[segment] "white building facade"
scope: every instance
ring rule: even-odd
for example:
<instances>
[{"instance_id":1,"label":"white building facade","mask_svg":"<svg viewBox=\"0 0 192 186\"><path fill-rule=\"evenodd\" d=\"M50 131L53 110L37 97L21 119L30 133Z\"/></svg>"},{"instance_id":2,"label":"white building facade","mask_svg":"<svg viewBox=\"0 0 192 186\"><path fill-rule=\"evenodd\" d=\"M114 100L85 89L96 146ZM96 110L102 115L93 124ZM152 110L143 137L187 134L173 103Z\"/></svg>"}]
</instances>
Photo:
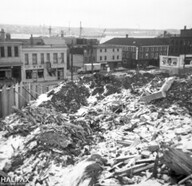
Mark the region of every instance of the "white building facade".
<instances>
[{"instance_id":1,"label":"white building facade","mask_svg":"<svg viewBox=\"0 0 192 186\"><path fill-rule=\"evenodd\" d=\"M25 82L46 82L62 80L66 79L67 63L67 47L64 43L64 45L49 44L44 44L46 45L27 45L22 47L22 57L21 59L23 63L22 70L22 81Z\"/></svg>"}]
</instances>

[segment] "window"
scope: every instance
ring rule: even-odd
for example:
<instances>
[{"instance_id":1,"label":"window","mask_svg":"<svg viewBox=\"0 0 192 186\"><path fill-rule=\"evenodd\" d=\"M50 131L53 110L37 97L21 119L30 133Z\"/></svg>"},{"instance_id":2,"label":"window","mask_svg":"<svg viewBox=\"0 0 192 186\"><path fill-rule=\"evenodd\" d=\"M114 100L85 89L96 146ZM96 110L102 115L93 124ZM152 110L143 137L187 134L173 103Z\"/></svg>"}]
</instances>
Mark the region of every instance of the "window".
<instances>
[{"instance_id":1,"label":"window","mask_svg":"<svg viewBox=\"0 0 192 186\"><path fill-rule=\"evenodd\" d=\"M26 70L26 79L32 79L32 70Z\"/></svg>"},{"instance_id":2,"label":"window","mask_svg":"<svg viewBox=\"0 0 192 186\"><path fill-rule=\"evenodd\" d=\"M105 47L105 52L107 52L107 49Z\"/></svg>"},{"instance_id":3,"label":"window","mask_svg":"<svg viewBox=\"0 0 192 186\"><path fill-rule=\"evenodd\" d=\"M32 64L37 64L37 54L34 54L33 52L32 57Z\"/></svg>"},{"instance_id":4,"label":"window","mask_svg":"<svg viewBox=\"0 0 192 186\"><path fill-rule=\"evenodd\" d=\"M119 55L117 55L117 59L119 59Z\"/></svg>"},{"instance_id":5,"label":"window","mask_svg":"<svg viewBox=\"0 0 192 186\"><path fill-rule=\"evenodd\" d=\"M100 56L100 60L102 60L102 56Z\"/></svg>"},{"instance_id":6,"label":"window","mask_svg":"<svg viewBox=\"0 0 192 186\"><path fill-rule=\"evenodd\" d=\"M155 51L158 51L158 47L155 47Z\"/></svg>"},{"instance_id":7,"label":"window","mask_svg":"<svg viewBox=\"0 0 192 186\"><path fill-rule=\"evenodd\" d=\"M10 57L12 56L12 49L9 45L7 48L7 49L8 54L7 52L9 58Z\"/></svg>"},{"instance_id":8,"label":"window","mask_svg":"<svg viewBox=\"0 0 192 186\"><path fill-rule=\"evenodd\" d=\"M117 48L117 52L119 52L119 48Z\"/></svg>"},{"instance_id":9,"label":"window","mask_svg":"<svg viewBox=\"0 0 192 186\"><path fill-rule=\"evenodd\" d=\"M47 62L50 62L50 53L47 53Z\"/></svg>"},{"instance_id":10,"label":"window","mask_svg":"<svg viewBox=\"0 0 192 186\"><path fill-rule=\"evenodd\" d=\"M147 48L146 46L145 51L147 51L148 53L149 49L148 46Z\"/></svg>"},{"instance_id":11,"label":"window","mask_svg":"<svg viewBox=\"0 0 192 186\"><path fill-rule=\"evenodd\" d=\"M44 64L44 55L45 54L41 53L41 64Z\"/></svg>"},{"instance_id":12,"label":"window","mask_svg":"<svg viewBox=\"0 0 192 186\"><path fill-rule=\"evenodd\" d=\"M113 61L115 58L114 54L112 57Z\"/></svg>"},{"instance_id":13,"label":"window","mask_svg":"<svg viewBox=\"0 0 192 186\"><path fill-rule=\"evenodd\" d=\"M0 51L1 57L5 57L5 52L4 47L0 47Z\"/></svg>"},{"instance_id":14,"label":"window","mask_svg":"<svg viewBox=\"0 0 192 186\"><path fill-rule=\"evenodd\" d=\"M154 53L151 53L151 58L154 58Z\"/></svg>"},{"instance_id":15,"label":"window","mask_svg":"<svg viewBox=\"0 0 192 186\"><path fill-rule=\"evenodd\" d=\"M154 47L151 47L151 51L154 51Z\"/></svg>"},{"instance_id":16,"label":"window","mask_svg":"<svg viewBox=\"0 0 192 186\"><path fill-rule=\"evenodd\" d=\"M57 53L53 53L53 63L58 63L58 54Z\"/></svg>"},{"instance_id":17,"label":"window","mask_svg":"<svg viewBox=\"0 0 192 186\"><path fill-rule=\"evenodd\" d=\"M113 47L113 52L115 52L115 49Z\"/></svg>"},{"instance_id":18,"label":"window","mask_svg":"<svg viewBox=\"0 0 192 186\"><path fill-rule=\"evenodd\" d=\"M64 63L64 53L61 53L61 63Z\"/></svg>"},{"instance_id":19,"label":"window","mask_svg":"<svg viewBox=\"0 0 192 186\"><path fill-rule=\"evenodd\" d=\"M158 59L158 53L155 53L155 59Z\"/></svg>"},{"instance_id":20,"label":"window","mask_svg":"<svg viewBox=\"0 0 192 186\"><path fill-rule=\"evenodd\" d=\"M38 78L44 78L44 70L43 69L39 69L37 72Z\"/></svg>"},{"instance_id":21,"label":"window","mask_svg":"<svg viewBox=\"0 0 192 186\"><path fill-rule=\"evenodd\" d=\"M107 56L106 55L104 59L107 60Z\"/></svg>"},{"instance_id":22,"label":"window","mask_svg":"<svg viewBox=\"0 0 192 186\"><path fill-rule=\"evenodd\" d=\"M17 46L15 46L14 49L15 57L18 57L19 55L19 51Z\"/></svg>"},{"instance_id":23,"label":"window","mask_svg":"<svg viewBox=\"0 0 192 186\"><path fill-rule=\"evenodd\" d=\"M25 54L25 65L28 65L29 63L29 55L27 54Z\"/></svg>"},{"instance_id":24,"label":"window","mask_svg":"<svg viewBox=\"0 0 192 186\"><path fill-rule=\"evenodd\" d=\"M100 52L102 52L102 49L100 49Z\"/></svg>"}]
</instances>

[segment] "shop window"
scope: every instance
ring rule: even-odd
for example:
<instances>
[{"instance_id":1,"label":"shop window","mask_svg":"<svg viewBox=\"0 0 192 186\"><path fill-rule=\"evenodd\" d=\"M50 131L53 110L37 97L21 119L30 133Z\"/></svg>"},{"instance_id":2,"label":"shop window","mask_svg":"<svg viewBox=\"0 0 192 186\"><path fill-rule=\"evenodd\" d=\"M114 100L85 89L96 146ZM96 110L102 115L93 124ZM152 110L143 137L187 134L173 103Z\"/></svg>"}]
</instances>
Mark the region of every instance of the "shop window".
<instances>
[{"instance_id":1,"label":"shop window","mask_svg":"<svg viewBox=\"0 0 192 186\"><path fill-rule=\"evenodd\" d=\"M26 70L26 79L32 79L32 70Z\"/></svg>"},{"instance_id":2,"label":"shop window","mask_svg":"<svg viewBox=\"0 0 192 186\"><path fill-rule=\"evenodd\" d=\"M9 46L8 45L7 50L8 57L12 57L12 48Z\"/></svg>"},{"instance_id":3,"label":"shop window","mask_svg":"<svg viewBox=\"0 0 192 186\"><path fill-rule=\"evenodd\" d=\"M58 54L57 53L53 53L53 63L58 63Z\"/></svg>"},{"instance_id":4,"label":"shop window","mask_svg":"<svg viewBox=\"0 0 192 186\"><path fill-rule=\"evenodd\" d=\"M41 53L41 64L44 64L44 55L45 54Z\"/></svg>"},{"instance_id":5,"label":"shop window","mask_svg":"<svg viewBox=\"0 0 192 186\"><path fill-rule=\"evenodd\" d=\"M28 65L29 63L29 55L27 54L25 54L25 65Z\"/></svg>"},{"instance_id":6,"label":"shop window","mask_svg":"<svg viewBox=\"0 0 192 186\"><path fill-rule=\"evenodd\" d=\"M18 57L19 55L19 53L18 46L15 46L14 49L15 57Z\"/></svg>"},{"instance_id":7,"label":"shop window","mask_svg":"<svg viewBox=\"0 0 192 186\"><path fill-rule=\"evenodd\" d=\"M44 78L44 70L43 69L39 69L37 72L38 78Z\"/></svg>"}]
</instances>

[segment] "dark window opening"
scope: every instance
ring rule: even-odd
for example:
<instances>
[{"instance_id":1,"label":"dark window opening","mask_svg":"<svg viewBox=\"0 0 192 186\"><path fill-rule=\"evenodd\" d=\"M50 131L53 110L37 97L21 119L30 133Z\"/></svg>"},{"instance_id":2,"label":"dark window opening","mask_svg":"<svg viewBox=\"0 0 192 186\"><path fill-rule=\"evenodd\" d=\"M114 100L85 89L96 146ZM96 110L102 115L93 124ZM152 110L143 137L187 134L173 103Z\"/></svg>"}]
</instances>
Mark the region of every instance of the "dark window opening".
<instances>
[{"instance_id":1,"label":"dark window opening","mask_svg":"<svg viewBox=\"0 0 192 186\"><path fill-rule=\"evenodd\" d=\"M50 62L50 53L47 53L47 62Z\"/></svg>"},{"instance_id":2,"label":"dark window opening","mask_svg":"<svg viewBox=\"0 0 192 186\"><path fill-rule=\"evenodd\" d=\"M9 45L7 48L8 52L8 57L11 57L12 55L12 49Z\"/></svg>"},{"instance_id":3,"label":"dark window opening","mask_svg":"<svg viewBox=\"0 0 192 186\"><path fill-rule=\"evenodd\" d=\"M15 46L14 49L15 57L18 57L19 55L19 51L17 46Z\"/></svg>"},{"instance_id":4,"label":"dark window opening","mask_svg":"<svg viewBox=\"0 0 192 186\"><path fill-rule=\"evenodd\" d=\"M41 64L44 64L44 55L45 54L41 53Z\"/></svg>"},{"instance_id":5,"label":"dark window opening","mask_svg":"<svg viewBox=\"0 0 192 186\"><path fill-rule=\"evenodd\" d=\"M64 63L64 53L61 53L61 63Z\"/></svg>"},{"instance_id":6,"label":"dark window opening","mask_svg":"<svg viewBox=\"0 0 192 186\"><path fill-rule=\"evenodd\" d=\"M53 63L58 63L58 55L59 54L55 53L53 55Z\"/></svg>"},{"instance_id":7,"label":"dark window opening","mask_svg":"<svg viewBox=\"0 0 192 186\"><path fill-rule=\"evenodd\" d=\"M5 71L0 71L0 79L4 79L6 74L5 75Z\"/></svg>"},{"instance_id":8,"label":"dark window opening","mask_svg":"<svg viewBox=\"0 0 192 186\"><path fill-rule=\"evenodd\" d=\"M5 57L5 52L4 47L0 47L0 51L1 57Z\"/></svg>"},{"instance_id":9,"label":"dark window opening","mask_svg":"<svg viewBox=\"0 0 192 186\"><path fill-rule=\"evenodd\" d=\"M41 70L38 70L38 78L44 78L44 73L43 69L39 69Z\"/></svg>"},{"instance_id":10,"label":"dark window opening","mask_svg":"<svg viewBox=\"0 0 192 186\"><path fill-rule=\"evenodd\" d=\"M32 79L32 70L26 70L26 79Z\"/></svg>"},{"instance_id":11,"label":"dark window opening","mask_svg":"<svg viewBox=\"0 0 192 186\"><path fill-rule=\"evenodd\" d=\"M37 64L37 54L32 54L32 62L33 64Z\"/></svg>"},{"instance_id":12,"label":"dark window opening","mask_svg":"<svg viewBox=\"0 0 192 186\"><path fill-rule=\"evenodd\" d=\"M25 54L25 65L28 65L29 63L29 55L27 54Z\"/></svg>"}]
</instances>

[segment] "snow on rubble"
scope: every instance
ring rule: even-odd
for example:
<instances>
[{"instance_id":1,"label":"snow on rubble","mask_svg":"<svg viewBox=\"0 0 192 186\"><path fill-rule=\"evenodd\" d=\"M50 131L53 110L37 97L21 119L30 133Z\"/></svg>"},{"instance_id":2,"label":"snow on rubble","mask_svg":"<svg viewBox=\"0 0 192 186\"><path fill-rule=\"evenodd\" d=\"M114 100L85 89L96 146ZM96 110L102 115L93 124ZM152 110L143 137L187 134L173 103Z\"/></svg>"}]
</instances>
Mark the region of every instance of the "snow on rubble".
<instances>
[{"instance_id":1,"label":"snow on rubble","mask_svg":"<svg viewBox=\"0 0 192 186\"><path fill-rule=\"evenodd\" d=\"M161 73L154 75L151 73L132 73L134 72L117 76L96 74L90 77L83 77L78 83L68 82L63 83L47 93L40 96L37 100L21 110L14 108L15 113L0 121L0 169L10 177L27 176L29 181L26 185L75 186L104 186L139 185L175 185L179 184L188 185L192 183L191 177L192 171L192 108L191 100L192 90L192 80L190 75L183 77L169 77L166 73Z\"/></svg>"}]
</instances>

